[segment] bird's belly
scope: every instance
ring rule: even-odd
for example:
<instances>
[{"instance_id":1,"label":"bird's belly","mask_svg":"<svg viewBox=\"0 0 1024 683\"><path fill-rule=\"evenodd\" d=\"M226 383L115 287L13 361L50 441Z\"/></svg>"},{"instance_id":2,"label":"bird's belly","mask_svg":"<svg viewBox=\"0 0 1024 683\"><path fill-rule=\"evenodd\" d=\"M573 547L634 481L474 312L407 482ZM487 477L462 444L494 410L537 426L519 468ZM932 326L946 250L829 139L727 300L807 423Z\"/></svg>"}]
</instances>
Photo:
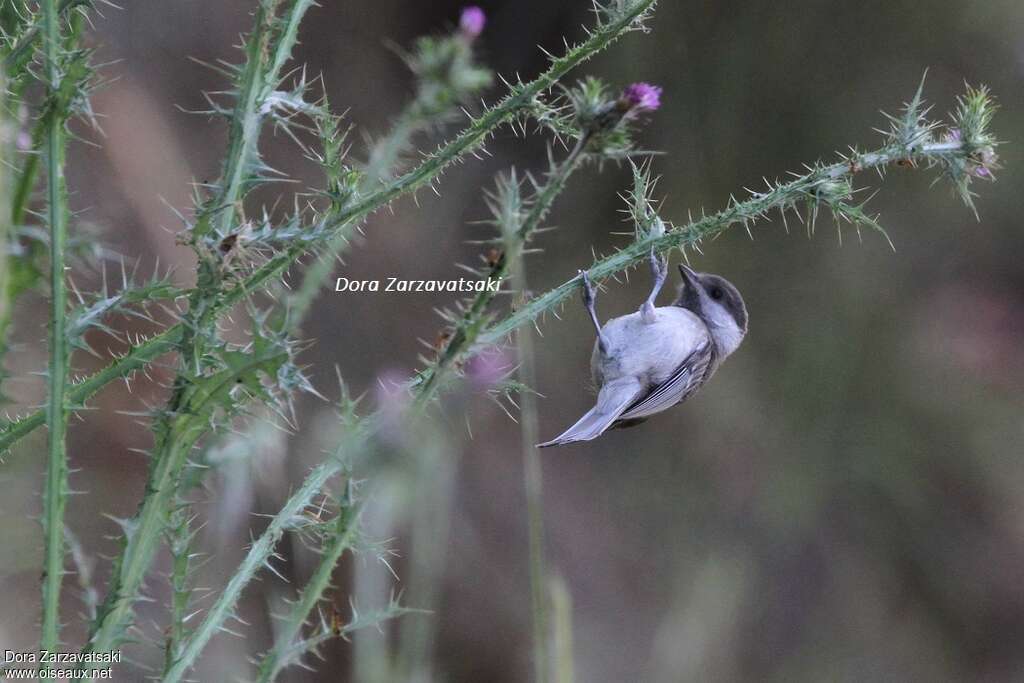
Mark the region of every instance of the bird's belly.
<instances>
[{"instance_id":1,"label":"bird's belly","mask_svg":"<svg viewBox=\"0 0 1024 683\"><path fill-rule=\"evenodd\" d=\"M677 307L656 308L656 321L648 324L643 322L639 312L611 320L604 326L603 331L609 347L607 353L602 354L596 344L592 360L592 368L595 381L599 386L621 377L636 377L649 386L658 385L665 381L690 354L709 339L707 328L699 318L688 310Z\"/></svg>"}]
</instances>

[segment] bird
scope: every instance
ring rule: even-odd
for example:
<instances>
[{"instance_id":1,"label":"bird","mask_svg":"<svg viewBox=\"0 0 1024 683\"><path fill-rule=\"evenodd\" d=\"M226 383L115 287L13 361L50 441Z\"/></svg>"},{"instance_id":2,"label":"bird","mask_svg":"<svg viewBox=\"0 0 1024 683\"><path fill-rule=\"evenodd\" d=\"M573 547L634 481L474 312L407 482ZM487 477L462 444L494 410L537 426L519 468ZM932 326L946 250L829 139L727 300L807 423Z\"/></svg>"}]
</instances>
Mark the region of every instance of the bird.
<instances>
[{"instance_id":1,"label":"bird","mask_svg":"<svg viewBox=\"0 0 1024 683\"><path fill-rule=\"evenodd\" d=\"M655 301L665 282L669 263L652 250L649 260L654 282L651 292L638 311L610 320L602 327L596 312L596 295L587 271L580 271L584 304L597 333L591 360L592 376L599 391L595 406L560 436L536 446L543 448L593 440L610 429L629 427L642 423L650 417L686 400L704 385L727 357L737 350L746 335L748 324L747 310L738 289L724 278L713 273L700 273L683 264L678 265L683 282L677 297L670 306L655 307Z\"/></svg>"}]
</instances>

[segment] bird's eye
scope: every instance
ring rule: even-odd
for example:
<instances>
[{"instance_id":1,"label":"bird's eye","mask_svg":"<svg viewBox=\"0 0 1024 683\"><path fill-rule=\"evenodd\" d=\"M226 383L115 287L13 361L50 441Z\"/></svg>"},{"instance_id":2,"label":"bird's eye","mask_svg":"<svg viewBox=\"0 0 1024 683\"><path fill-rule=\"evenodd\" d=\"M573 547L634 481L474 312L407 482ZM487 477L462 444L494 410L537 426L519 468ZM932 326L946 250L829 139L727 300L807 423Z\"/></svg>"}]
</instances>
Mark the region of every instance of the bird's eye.
<instances>
[{"instance_id":1,"label":"bird's eye","mask_svg":"<svg viewBox=\"0 0 1024 683\"><path fill-rule=\"evenodd\" d=\"M709 293L710 297L715 300L719 300L723 298L724 294L723 290L718 287L712 287Z\"/></svg>"}]
</instances>

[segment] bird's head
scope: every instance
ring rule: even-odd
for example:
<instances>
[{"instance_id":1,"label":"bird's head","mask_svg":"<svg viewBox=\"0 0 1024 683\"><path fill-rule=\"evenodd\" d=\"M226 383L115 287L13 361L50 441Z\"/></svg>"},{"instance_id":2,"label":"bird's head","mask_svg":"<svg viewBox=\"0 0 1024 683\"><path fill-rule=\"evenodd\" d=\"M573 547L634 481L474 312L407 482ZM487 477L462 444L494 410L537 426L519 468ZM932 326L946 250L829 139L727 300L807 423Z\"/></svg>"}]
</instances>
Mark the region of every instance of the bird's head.
<instances>
[{"instance_id":1,"label":"bird's head","mask_svg":"<svg viewBox=\"0 0 1024 683\"><path fill-rule=\"evenodd\" d=\"M748 316L744 302L737 288L721 276L708 273L697 273L686 265L680 264L679 269L683 283L674 305L687 309L701 318L708 327L723 356L730 354L738 347L747 330Z\"/></svg>"}]
</instances>

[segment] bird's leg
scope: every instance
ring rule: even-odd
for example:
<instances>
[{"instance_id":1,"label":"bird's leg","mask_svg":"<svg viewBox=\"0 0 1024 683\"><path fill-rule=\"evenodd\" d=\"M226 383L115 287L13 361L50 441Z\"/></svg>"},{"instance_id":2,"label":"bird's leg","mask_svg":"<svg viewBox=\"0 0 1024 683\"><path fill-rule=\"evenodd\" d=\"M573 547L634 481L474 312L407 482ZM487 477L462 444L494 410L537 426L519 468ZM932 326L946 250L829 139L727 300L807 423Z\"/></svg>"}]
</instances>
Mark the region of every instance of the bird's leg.
<instances>
[{"instance_id":1,"label":"bird's leg","mask_svg":"<svg viewBox=\"0 0 1024 683\"><path fill-rule=\"evenodd\" d=\"M587 272L580 270L580 275L582 279L583 287L582 297L583 303L594 325L597 335L597 340L599 348L602 353L607 353L608 349L608 345L607 340L604 335L596 313L595 304L596 297L594 288L591 283Z\"/></svg>"},{"instance_id":2,"label":"bird's leg","mask_svg":"<svg viewBox=\"0 0 1024 683\"><path fill-rule=\"evenodd\" d=\"M651 292L641 308L641 318L644 323L649 324L655 322L655 301L662 288L667 277L668 263L667 259L658 256L652 246L649 259L653 280L653 284Z\"/></svg>"}]
</instances>

